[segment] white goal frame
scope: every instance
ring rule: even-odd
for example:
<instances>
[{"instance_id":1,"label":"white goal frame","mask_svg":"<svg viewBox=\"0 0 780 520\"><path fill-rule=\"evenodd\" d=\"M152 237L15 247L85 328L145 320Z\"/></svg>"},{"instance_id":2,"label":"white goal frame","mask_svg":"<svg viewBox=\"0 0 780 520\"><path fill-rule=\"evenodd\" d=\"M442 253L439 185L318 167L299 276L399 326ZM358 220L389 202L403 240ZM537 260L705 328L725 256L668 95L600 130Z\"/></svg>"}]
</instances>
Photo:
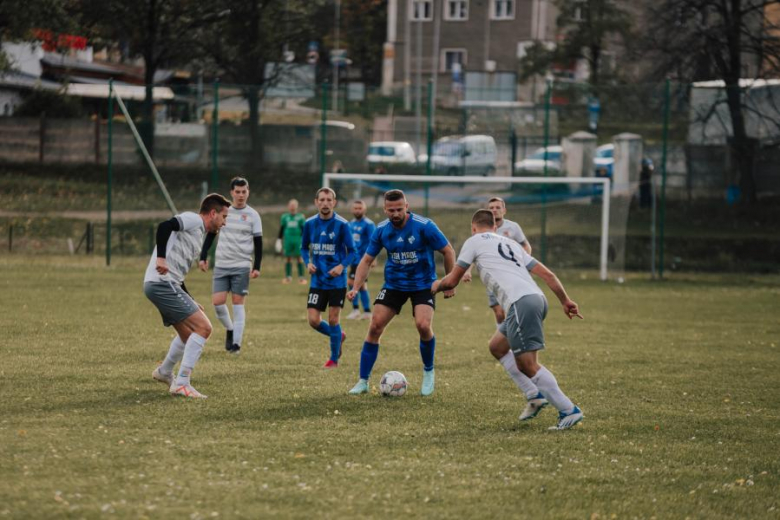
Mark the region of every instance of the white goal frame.
<instances>
[{"instance_id":1,"label":"white goal frame","mask_svg":"<svg viewBox=\"0 0 780 520\"><path fill-rule=\"evenodd\" d=\"M609 240L610 186L611 182L609 178L583 177L493 177L471 176L412 175L386 174L325 173L323 180L323 187L330 187L331 181L344 180L358 181L362 180L378 182L390 181L413 182L424 184L451 183L506 184L579 184L602 185L602 202L600 250L600 280L607 281L608 244Z\"/></svg>"}]
</instances>

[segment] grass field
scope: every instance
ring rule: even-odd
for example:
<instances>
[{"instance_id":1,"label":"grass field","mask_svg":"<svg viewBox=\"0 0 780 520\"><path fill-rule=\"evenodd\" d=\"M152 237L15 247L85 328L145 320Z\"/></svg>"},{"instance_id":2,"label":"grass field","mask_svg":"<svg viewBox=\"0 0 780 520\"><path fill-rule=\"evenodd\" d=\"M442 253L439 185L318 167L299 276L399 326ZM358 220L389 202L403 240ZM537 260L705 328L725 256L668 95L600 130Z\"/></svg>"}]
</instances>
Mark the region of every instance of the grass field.
<instances>
[{"instance_id":1,"label":"grass field","mask_svg":"<svg viewBox=\"0 0 780 520\"><path fill-rule=\"evenodd\" d=\"M387 369L406 373L411 391L400 399L346 395L357 376L357 363L367 322L344 322L348 336L341 368L325 373L326 339L307 328L304 307L306 287L280 285L281 263L268 259L262 278L252 282L245 347L240 358L225 354L218 327L193 377L196 387L211 397L202 403L173 398L149 375L166 351L171 335L141 291L146 258L117 259L108 270L100 258L22 257L0 256L0 327L0 518L259 518L264 517L557 518L780 518L780 404L779 400L780 322L771 310L780 296L780 276L690 275L654 283L638 277L622 285L600 283L593 272L566 271L559 274L587 319L568 321L553 300L546 324L548 347L541 358L587 417L574 431L550 432L556 416L550 409L528 424L516 422L523 400L485 346L494 326L480 283L464 286L454 300L440 300L434 327L437 332L437 392L429 399L418 395L422 369L409 309L388 328L372 382ZM208 303L209 276L192 271L187 284L198 300ZM372 281L375 290L382 276L375 272Z\"/></svg>"}]
</instances>

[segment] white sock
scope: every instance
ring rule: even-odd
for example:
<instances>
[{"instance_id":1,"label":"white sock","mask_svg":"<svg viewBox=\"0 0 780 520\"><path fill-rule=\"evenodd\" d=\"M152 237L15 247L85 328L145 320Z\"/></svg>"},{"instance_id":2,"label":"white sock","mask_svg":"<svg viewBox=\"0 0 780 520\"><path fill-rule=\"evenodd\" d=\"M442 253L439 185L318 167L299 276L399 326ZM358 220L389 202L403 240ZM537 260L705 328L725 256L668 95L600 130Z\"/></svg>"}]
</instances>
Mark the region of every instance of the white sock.
<instances>
[{"instance_id":1,"label":"white sock","mask_svg":"<svg viewBox=\"0 0 780 520\"><path fill-rule=\"evenodd\" d=\"M542 365L537 374L530 380L535 383L541 392L552 405L561 412L566 413L573 411L574 405L570 399L561 391L553 374Z\"/></svg>"},{"instance_id":2,"label":"white sock","mask_svg":"<svg viewBox=\"0 0 780 520\"><path fill-rule=\"evenodd\" d=\"M182 358L184 352L185 344L177 334L172 341L167 355L160 367L160 372L167 374L172 373L175 366Z\"/></svg>"},{"instance_id":3,"label":"white sock","mask_svg":"<svg viewBox=\"0 0 780 520\"><path fill-rule=\"evenodd\" d=\"M186 385L190 383L190 376L201 354L207 340L196 333L192 333L185 344L184 353L176 382L177 385Z\"/></svg>"},{"instance_id":4,"label":"white sock","mask_svg":"<svg viewBox=\"0 0 780 520\"><path fill-rule=\"evenodd\" d=\"M518 368L514 354L511 350L501 358L500 361L507 373L528 400L535 398L538 394L539 390L535 384L524 374Z\"/></svg>"},{"instance_id":5,"label":"white sock","mask_svg":"<svg viewBox=\"0 0 780 520\"><path fill-rule=\"evenodd\" d=\"M233 325L234 327L233 342L241 347L242 340L245 324L245 305L233 305L233 311L235 320Z\"/></svg>"},{"instance_id":6,"label":"white sock","mask_svg":"<svg viewBox=\"0 0 780 520\"><path fill-rule=\"evenodd\" d=\"M234 326L231 320L230 314L227 305L223 304L224 305L215 305L214 307L216 315L219 320L227 330L233 330Z\"/></svg>"}]
</instances>

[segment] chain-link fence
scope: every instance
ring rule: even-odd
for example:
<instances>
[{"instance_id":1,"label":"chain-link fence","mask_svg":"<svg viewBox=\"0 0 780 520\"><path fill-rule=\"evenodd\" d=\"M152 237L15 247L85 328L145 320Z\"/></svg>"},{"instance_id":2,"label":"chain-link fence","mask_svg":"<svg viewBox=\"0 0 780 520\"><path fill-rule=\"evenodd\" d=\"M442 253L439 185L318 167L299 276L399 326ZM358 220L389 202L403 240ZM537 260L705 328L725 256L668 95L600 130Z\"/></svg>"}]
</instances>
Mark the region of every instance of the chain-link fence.
<instances>
[{"instance_id":1,"label":"chain-link fence","mask_svg":"<svg viewBox=\"0 0 780 520\"><path fill-rule=\"evenodd\" d=\"M776 194L780 191L776 125L757 122L758 114L770 119L779 113L770 101L776 85L744 90L752 161L749 172L739 167L722 85L683 85L668 82L600 87L555 81L529 101L520 101L519 88L466 93L425 83L389 93L351 82L287 88L205 83L155 88L154 124L143 117L143 99L129 94L123 99L178 210L193 210L207 191L228 192L229 179L238 174L250 180L252 204L271 215L281 213L290 197L309 203L325 172L462 176L569 177L610 177L614 201L610 225L615 255L624 255L626 269L751 269L776 270L778 243ZM42 113L36 118L0 117L0 177L4 210L0 217L8 252L85 252L85 243L78 247L89 221L94 227L93 252L106 247L104 225L108 199L106 172L110 155L112 164L111 211L123 213L110 247L118 254L147 254L150 228L169 213L123 114L115 107L109 122L107 98L89 100L89 118L70 120L53 119ZM748 205L736 203L745 199L743 176L751 175L759 201ZM544 198L529 203L544 208Z\"/></svg>"}]
</instances>

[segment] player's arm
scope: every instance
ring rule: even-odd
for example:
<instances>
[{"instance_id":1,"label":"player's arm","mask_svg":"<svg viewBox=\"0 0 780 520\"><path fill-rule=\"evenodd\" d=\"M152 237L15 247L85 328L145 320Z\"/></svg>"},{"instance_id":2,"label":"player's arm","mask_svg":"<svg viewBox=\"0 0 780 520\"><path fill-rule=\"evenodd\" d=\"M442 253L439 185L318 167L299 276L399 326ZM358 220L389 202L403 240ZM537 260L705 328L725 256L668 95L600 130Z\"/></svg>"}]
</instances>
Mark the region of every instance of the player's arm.
<instances>
[{"instance_id":1,"label":"player's arm","mask_svg":"<svg viewBox=\"0 0 780 520\"><path fill-rule=\"evenodd\" d=\"M254 258L253 267L250 276L255 279L260 274L262 258L263 254L263 239L262 235L253 235L254 251Z\"/></svg>"},{"instance_id":2,"label":"player's arm","mask_svg":"<svg viewBox=\"0 0 780 520\"><path fill-rule=\"evenodd\" d=\"M452 269L443 279L434 281L434 282L431 288L432 295L441 292L452 291L459 283L471 267L465 268L460 265L455 265Z\"/></svg>"},{"instance_id":3,"label":"player's arm","mask_svg":"<svg viewBox=\"0 0 780 520\"><path fill-rule=\"evenodd\" d=\"M347 298L352 301L358 291L357 289L363 286L367 279L370 268L375 259L375 257L366 253L362 258L356 270L353 285L353 289L347 294Z\"/></svg>"},{"instance_id":4,"label":"player's arm","mask_svg":"<svg viewBox=\"0 0 780 520\"><path fill-rule=\"evenodd\" d=\"M208 264L207 260L208 254L210 250L217 235L216 233L207 233L200 253L199 262L199 267L201 271L206 272L208 268Z\"/></svg>"},{"instance_id":5,"label":"player's arm","mask_svg":"<svg viewBox=\"0 0 780 520\"><path fill-rule=\"evenodd\" d=\"M564 312L570 320L575 316L581 319L584 319L580 312L577 304L569 298L562 284L555 274L544 265L537 262L529 271L543 279L548 286L555 294L563 306Z\"/></svg>"},{"instance_id":6,"label":"player's arm","mask_svg":"<svg viewBox=\"0 0 780 520\"><path fill-rule=\"evenodd\" d=\"M310 274L314 274L317 270L315 265L310 262L310 250L309 252L310 245L309 234L310 236L309 227L309 222L305 222L303 229L303 234L301 242L300 254Z\"/></svg>"},{"instance_id":7,"label":"player's arm","mask_svg":"<svg viewBox=\"0 0 780 520\"><path fill-rule=\"evenodd\" d=\"M529 240L526 238L524 241L520 242L521 247L525 250L528 255L532 255L532 248Z\"/></svg>"},{"instance_id":8,"label":"player's arm","mask_svg":"<svg viewBox=\"0 0 780 520\"><path fill-rule=\"evenodd\" d=\"M182 228L182 223L176 216L168 220L160 223L157 228L156 237L157 252L156 267L157 272L164 275L168 272L168 268L166 258L168 240L174 231L180 231Z\"/></svg>"}]
</instances>

